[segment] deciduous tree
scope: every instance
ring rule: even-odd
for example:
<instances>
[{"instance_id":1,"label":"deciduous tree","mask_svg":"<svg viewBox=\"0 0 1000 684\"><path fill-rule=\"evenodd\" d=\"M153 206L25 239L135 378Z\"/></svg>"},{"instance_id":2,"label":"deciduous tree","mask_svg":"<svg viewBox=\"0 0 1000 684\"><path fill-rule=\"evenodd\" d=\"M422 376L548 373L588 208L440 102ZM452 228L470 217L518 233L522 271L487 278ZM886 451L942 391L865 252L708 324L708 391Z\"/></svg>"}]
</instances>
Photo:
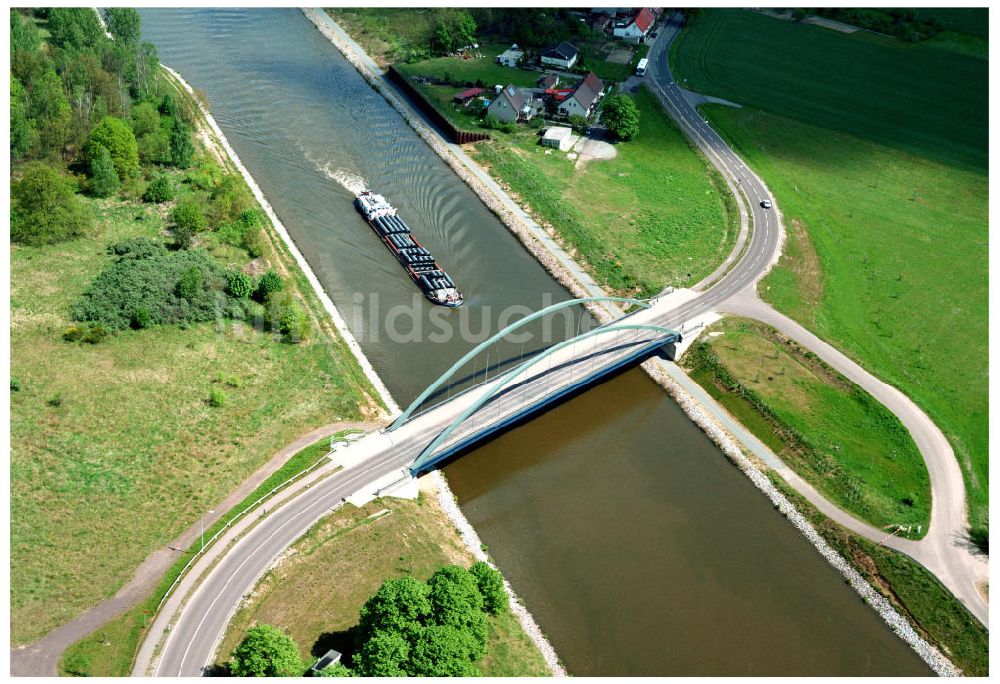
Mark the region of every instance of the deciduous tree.
<instances>
[{"instance_id":1,"label":"deciduous tree","mask_svg":"<svg viewBox=\"0 0 1000 684\"><path fill-rule=\"evenodd\" d=\"M609 96L601 114L601 123L621 140L629 140L637 135L639 131L639 111L633 99L626 95Z\"/></svg>"},{"instance_id":2,"label":"deciduous tree","mask_svg":"<svg viewBox=\"0 0 1000 684\"><path fill-rule=\"evenodd\" d=\"M91 217L75 193L72 181L47 164L36 162L28 165L20 179L13 184L11 191L11 241L32 245L49 244L74 238L82 234L90 225Z\"/></svg>"},{"instance_id":3,"label":"deciduous tree","mask_svg":"<svg viewBox=\"0 0 1000 684\"><path fill-rule=\"evenodd\" d=\"M229 664L231 673L239 677L286 677L301 676L304 669L295 643L291 637L270 625L262 624L251 628L234 652Z\"/></svg>"}]
</instances>

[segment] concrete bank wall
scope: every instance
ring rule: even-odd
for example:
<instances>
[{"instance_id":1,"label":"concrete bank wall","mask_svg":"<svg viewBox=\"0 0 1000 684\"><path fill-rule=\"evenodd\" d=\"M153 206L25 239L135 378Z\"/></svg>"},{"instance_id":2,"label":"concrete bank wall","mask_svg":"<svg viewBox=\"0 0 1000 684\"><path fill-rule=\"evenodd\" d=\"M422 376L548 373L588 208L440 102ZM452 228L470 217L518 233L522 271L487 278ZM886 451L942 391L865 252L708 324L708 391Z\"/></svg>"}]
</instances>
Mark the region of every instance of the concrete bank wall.
<instances>
[{"instance_id":1,"label":"concrete bank wall","mask_svg":"<svg viewBox=\"0 0 1000 684\"><path fill-rule=\"evenodd\" d=\"M722 427L710 412L672 378L671 373L680 369L670 369L662 359L650 359L641 365L648 375L670 394L692 420L806 538L876 612L897 635L913 648L935 673L942 676L956 676L962 674L943 654L921 637L905 618L820 536L808 521L771 482L760 467L743 453L736 438ZM303 9L304 13L358 71L373 88L385 97L407 122L500 219L547 271L577 297L595 296L592 280L585 288L579 275L584 270L575 264L567 265L568 255L552 253L549 241L544 241L463 163L455 155L445 142L420 119L385 83L378 67L332 18L320 9ZM604 324L618 314L603 306L592 306L590 311ZM474 532L453 501L452 507L470 531Z\"/></svg>"}]
</instances>

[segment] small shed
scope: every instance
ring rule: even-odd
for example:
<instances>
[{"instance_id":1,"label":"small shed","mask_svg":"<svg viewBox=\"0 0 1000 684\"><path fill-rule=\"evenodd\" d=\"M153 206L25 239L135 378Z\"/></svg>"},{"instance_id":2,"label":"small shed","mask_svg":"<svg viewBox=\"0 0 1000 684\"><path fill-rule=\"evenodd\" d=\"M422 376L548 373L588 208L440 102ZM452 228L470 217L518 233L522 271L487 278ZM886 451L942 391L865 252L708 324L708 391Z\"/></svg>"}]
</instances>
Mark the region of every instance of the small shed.
<instances>
[{"instance_id":1,"label":"small shed","mask_svg":"<svg viewBox=\"0 0 1000 684\"><path fill-rule=\"evenodd\" d=\"M313 673L317 673L330 666L340 662L342 655L341 653L335 650L331 649L318 659L314 665L310 668Z\"/></svg>"},{"instance_id":2,"label":"small shed","mask_svg":"<svg viewBox=\"0 0 1000 684\"><path fill-rule=\"evenodd\" d=\"M458 93L452 99L457 103L464 105L468 104L471 100L485 92L485 88L474 87L476 88L471 88Z\"/></svg>"},{"instance_id":3,"label":"small shed","mask_svg":"<svg viewBox=\"0 0 1000 684\"><path fill-rule=\"evenodd\" d=\"M516 43L496 57L496 60L500 65L510 67L516 67L524 56L524 51L520 49L518 45Z\"/></svg>"},{"instance_id":4,"label":"small shed","mask_svg":"<svg viewBox=\"0 0 1000 684\"><path fill-rule=\"evenodd\" d=\"M561 151L568 151L572 145L572 129L568 127L554 126L550 126L545 132L541 140L543 146L559 149Z\"/></svg>"}]
</instances>

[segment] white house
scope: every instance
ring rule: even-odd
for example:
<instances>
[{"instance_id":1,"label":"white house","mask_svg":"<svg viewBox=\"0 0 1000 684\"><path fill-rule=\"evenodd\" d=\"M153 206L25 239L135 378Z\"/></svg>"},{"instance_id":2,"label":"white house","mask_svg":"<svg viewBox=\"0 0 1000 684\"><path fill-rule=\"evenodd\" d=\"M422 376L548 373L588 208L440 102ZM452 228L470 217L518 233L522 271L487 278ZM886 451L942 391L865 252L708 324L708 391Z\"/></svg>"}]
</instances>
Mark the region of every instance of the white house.
<instances>
[{"instance_id":1,"label":"white house","mask_svg":"<svg viewBox=\"0 0 1000 684\"><path fill-rule=\"evenodd\" d=\"M524 55L524 51L520 49L516 43L496 57L496 61L503 66L512 67L516 67Z\"/></svg>"},{"instance_id":2,"label":"white house","mask_svg":"<svg viewBox=\"0 0 1000 684\"><path fill-rule=\"evenodd\" d=\"M570 69L575 65L578 59L578 50L571 44L567 42L563 42L555 46L542 51L540 57L540 61L544 65Z\"/></svg>"},{"instance_id":3,"label":"white house","mask_svg":"<svg viewBox=\"0 0 1000 684\"><path fill-rule=\"evenodd\" d=\"M644 42L651 30L656 20L656 16L650 8L644 8L630 20L622 22L616 23L613 32L615 37L623 38L629 41L638 43Z\"/></svg>"},{"instance_id":4,"label":"white house","mask_svg":"<svg viewBox=\"0 0 1000 684\"><path fill-rule=\"evenodd\" d=\"M591 71L586 78L582 80L572 94L558 104L557 109L558 113L567 117L575 115L589 117L597 103L604 94L604 82Z\"/></svg>"}]
</instances>

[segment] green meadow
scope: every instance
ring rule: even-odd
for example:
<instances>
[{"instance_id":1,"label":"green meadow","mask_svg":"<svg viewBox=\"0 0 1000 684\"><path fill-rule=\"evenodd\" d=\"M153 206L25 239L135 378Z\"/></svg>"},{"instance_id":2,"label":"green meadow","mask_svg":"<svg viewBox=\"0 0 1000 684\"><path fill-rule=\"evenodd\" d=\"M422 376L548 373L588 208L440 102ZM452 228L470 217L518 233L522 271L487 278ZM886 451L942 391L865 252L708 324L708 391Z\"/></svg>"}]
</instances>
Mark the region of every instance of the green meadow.
<instances>
[{"instance_id":1,"label":"green meadow","mask_svg":"<svg viewBox=\"0 0 1000 684\"><path fill-rule=\"evenodd\" d=\"M790 234L779 266L760 284L760 294L915 400L947 435L966 476L973 526L987 525L988 495L987 307L988 193L986 130L987 61L929 44L912 45L868 34L847 35L742 11L706 11L695 18L674 53L675 74L692 88L740 102L745 108L707 107L704 113L774 191Z\"/></svg>"}]
</instances>

